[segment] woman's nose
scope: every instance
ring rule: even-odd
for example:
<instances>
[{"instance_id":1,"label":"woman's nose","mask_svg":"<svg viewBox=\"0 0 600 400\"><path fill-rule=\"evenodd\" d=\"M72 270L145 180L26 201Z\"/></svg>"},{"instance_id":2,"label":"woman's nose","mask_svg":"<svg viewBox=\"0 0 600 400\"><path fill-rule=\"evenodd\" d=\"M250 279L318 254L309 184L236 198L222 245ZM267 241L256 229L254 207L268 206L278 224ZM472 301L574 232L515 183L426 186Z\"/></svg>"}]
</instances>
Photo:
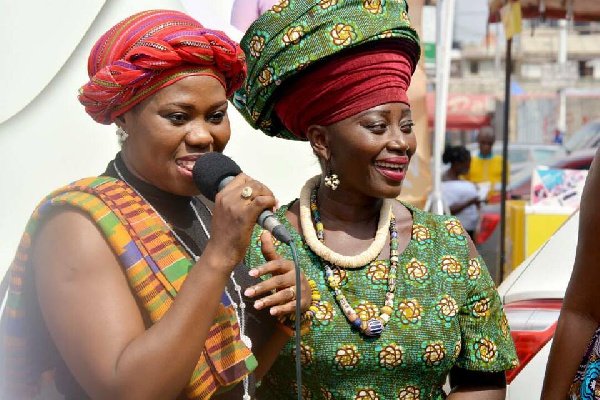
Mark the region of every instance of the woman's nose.
<instances>
[{"instance_id":1,"label":"woman's nose","mask_svg":"<svg viewBox=\"0 0 600 400\"><path fill-rule=\"evenodd\" d=\"M209 128L203 124L199 124L192 127L186 136L186 143L192 146L199 147L205 147L211 145L214 141L214 139Z\"/></svg>"}]
</instances>

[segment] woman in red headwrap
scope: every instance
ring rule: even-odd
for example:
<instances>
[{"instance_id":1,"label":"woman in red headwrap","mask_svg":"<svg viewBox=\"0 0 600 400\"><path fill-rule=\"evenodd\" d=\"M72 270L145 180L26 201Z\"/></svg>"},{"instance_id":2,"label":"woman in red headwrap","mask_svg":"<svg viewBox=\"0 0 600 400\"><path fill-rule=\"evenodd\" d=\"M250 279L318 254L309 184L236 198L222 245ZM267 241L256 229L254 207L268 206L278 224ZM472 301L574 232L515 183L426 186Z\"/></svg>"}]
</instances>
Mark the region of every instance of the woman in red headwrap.
<instances>
[{"instance_id":1,"label":"woman in red headwrap","mask_svg":"<svg viewBox=\"0 0 600 400\"><path fill-rule=\"evenodd\" d=\"M297 247L302 270L312 283L314 302L304 316L300 348L290 339L257 391L258 398L271 399L315 398L336 399L503 399L505 395L505 371L517 365L517 358L502 305L490 275L467 233L455 217L429 214L397 199L417 144L407 92L420 52L418 37L410 24L405 0L372 1L352 0L311 2L286 0L273 7L252 24L241 42L248 59L249 76L243 88L234 95L234 102L251 124L272 136L309 141L323 172L306 182L298 199L278 209L277 216L290 231ZM247 266L260 268L264 260L258 239L262 230L257 226L246 259ZM296 353L301 353L301 384L293 366ZM282 318L278 327L291 334L290 320ZM277 243L276 252L289 258L289 249ZM443 389L449 375L450 393Z\"/></svg>"},{"instance_id":2,"label":"woman in red headwrap","mask_svg":"<svg viewBox=\"0 0 600 400\"><path fill-rule=\"evenodd\" d=\"M230 138L227 98L241 85L246 73L245 59L240 47L222 32L207 29L190 17L177 11L157 10L138 13L118 23L97 41L88 59L89 82L81 88L79 99L94 120L103 124L115 123L122 149L101 176L79 180L50 194L40 203L29 223L10 271L10 291L2 321L3 360L2 399L24 399L36 396L45 377L53 376L57 389L68 399L161 399L252 398L257 360L272 332L272 316L293 312L296 289L311 293L306 280L296 288L293 263L281 259L266 242L266 262L259 274L240 266L258 214L277 203L267 187L241 173L219 192L213 206L200 198L192 177L195 162L209 152L222 152ZM257 286L259 275L274 276Z\"/></svg>"}]
</instances>

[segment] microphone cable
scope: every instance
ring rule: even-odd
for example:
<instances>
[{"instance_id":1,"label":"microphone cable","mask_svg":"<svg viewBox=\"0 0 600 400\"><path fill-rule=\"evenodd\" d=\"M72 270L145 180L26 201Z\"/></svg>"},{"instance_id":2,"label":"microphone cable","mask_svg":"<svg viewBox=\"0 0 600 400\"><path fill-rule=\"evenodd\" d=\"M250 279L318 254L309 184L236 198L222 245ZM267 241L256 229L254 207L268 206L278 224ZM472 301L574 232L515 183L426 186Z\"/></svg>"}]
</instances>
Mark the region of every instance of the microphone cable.
<instances>
[{"instance_id":1,"label":"microphone cable","mask_svg":"<svg viewBox=\"0 0 600 400\"><path fill-rule=\"evenodd\" d=\"M295 274L297 286L295 316L295 333L296 353L295 357L296 365L297 399L302 400L302 384L301 361L301 291L301 277L297 249L291 240L288 244L290 248L295 267Z\"/></svg>"}]
</instances>

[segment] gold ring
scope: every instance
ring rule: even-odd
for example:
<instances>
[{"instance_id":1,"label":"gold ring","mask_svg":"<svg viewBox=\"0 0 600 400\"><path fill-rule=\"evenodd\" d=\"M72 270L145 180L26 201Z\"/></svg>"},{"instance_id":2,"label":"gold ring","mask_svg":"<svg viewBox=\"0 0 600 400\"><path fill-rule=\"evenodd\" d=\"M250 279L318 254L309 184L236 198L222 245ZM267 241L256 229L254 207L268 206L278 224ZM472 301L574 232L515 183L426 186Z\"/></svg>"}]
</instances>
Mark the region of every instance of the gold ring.
<instances>
[{"instance_id":1,"label":"gold ring","mask_svg":"<svg viewBox=\"0 0 600 400\"><path fill-rule=\"evenodd\" d=\"M249 199L252 195L253 191L251 187L250 186L246 186L242 189L241 193L241 197L244 199Z\"/></svg>"},{"instance_id":2,"label":"gold ring","mask_svg":"<svg viewBox=\"0 0 600 400\"><path fill-rule=\"evenodd\" d=\"M294 287L289 287L289 291L291 292L292 296L290 300L294 300L296 297L295 291Z\"/></svg>"}]
</instances>

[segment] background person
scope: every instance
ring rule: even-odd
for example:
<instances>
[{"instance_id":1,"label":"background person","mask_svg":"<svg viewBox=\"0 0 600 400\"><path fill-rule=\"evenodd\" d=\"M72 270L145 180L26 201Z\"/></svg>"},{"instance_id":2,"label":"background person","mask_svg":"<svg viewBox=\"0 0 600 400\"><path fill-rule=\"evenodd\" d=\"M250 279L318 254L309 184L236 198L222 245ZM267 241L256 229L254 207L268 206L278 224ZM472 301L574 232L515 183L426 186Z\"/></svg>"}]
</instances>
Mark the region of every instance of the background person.
<instances>
[{"instance_id":1,"label":"background person","mask_svg":"<svg viewBox=\"0 0 600 400\"><path fill-rule=\"evenodd\" d=\"M245 32L252 23L262 14L281 1L279 0L234 0L231 13L231 24L242 32Z\"/></svg>"},{"instance_id":2,"label":"background person","mask_svg":"<svg viewBox=\"0 0 600 400\"><path fill-rule=\"evenodd\" d=\"M257 392L260 399L293 399L300 390L304 398L342 398L346 399L409 398L438 399L446 398L442 388L449 373L452 392L447 399L505 399L505 370L517 366L516 354L499 296L483 262L456 217L434 215L397 201L410 159L415 154L416 141L408 98L406 92L421 52L417 35L411 27L404 1L368 2L349 0L342 2L310 2L289 0L276 11L262 14L241 41L248 58L249 75L244 88L237 92L233 100L246 119L268 135L309 142L318 159L322 173L307 181L298 198L276 212L291 232L298 248L301 267L307 278L315 280L313 303L304 320L313 322L304 326L301 349L290 339ZM259 243L260 229L256 229L245 261L250 268L263 264ZM299 351L302 357L302 388L296 382L294 356ZM289 250L278 244L276 251L287 258ZM287 332L290 322L284 319L278 326Z\"/></svg>"},{"instance_id":3,"label":"background person","mask_svg":"<svg viewBox=\"0 0 600 400\"><path fill-rule=\"evenodd\" d=\"M598 381L600 362L600 297L597 284L600 282L600 248L597 243L600 232L600 215L597 209L597 200L600 195L600 186L599 153L597 152L588 174L580 202L579 228L576 255L572 273L564 298L546 369L541 399L547 400L561 399L596 399L600 397L600 385Z\"/></svg>"},{"instance_id":4,"label":"background person","mask_svg":"<svg viewBox=\"0 0 600 400\"><path fill-rule=\"evenodd\" d=\"M479 150L478 154L472 158L469 171L464 176L464 178L478 185L483 196L482 197L489 199L493 196L500 194L502 181L502 177L503 159L502 155L493 153L493 146L496 139L492 127L488 126L481 128L478 134L477 139ZM510 166L507 162L507 171L510 171Z\"/></svg>"},{"instance_id":5,"label":"background person","mask_svg":"<svg viewBox=\"0 0 600 400\"><path fill-rule=\"evenodd\" d=\"M296 287L293 263L278 258L267 241L264 248L268 261L260 270L275 276L257 285L258 270L250 276L241 263L259 212L277 204L270 190L242 173L220 192L213 206L200 199L191 175L195 160L212 151L222 152L230 137L227 98L241 85L246 73L245 58L239 46L220 31L209 30L184 13L166 10L140 12L118 23L99 39L89 55L88 70L90 80L81 88L79 99L94 120L103 124L115 123L122 148L101 176L82 179L55 191L43 200L33 214L10 270L11 284L2 323L3 362L2 399L25 399L37 395L43 376L53 376L59 391L68 399L103 399L248 398L253 395L256 361L270 352L266 344L273 327L272 316L294 311ZM246 299L241 293L248 288L255 299ZM304 284L306 309L311 290ZM228 390L222 397L214 394Z\"/></svg>"},{"instance_id":6,"label":"background person","mask_svg":"<svg viewBox=\"0 0 600 400\"><path fill-rule=\"evenodd\" d=\"M471 155L467 148L463 146L447 146L443 154L443 163L450 164L450 167L446 170L442 176L441 190L444 199L450 210L451 214L457 217L471 238L473 238L479 219L479 208L480 202L479 193L476 185L469 181L460 178L461 175L465 175L469 170L471 162Z\"/></svg>"}]
</instances>

